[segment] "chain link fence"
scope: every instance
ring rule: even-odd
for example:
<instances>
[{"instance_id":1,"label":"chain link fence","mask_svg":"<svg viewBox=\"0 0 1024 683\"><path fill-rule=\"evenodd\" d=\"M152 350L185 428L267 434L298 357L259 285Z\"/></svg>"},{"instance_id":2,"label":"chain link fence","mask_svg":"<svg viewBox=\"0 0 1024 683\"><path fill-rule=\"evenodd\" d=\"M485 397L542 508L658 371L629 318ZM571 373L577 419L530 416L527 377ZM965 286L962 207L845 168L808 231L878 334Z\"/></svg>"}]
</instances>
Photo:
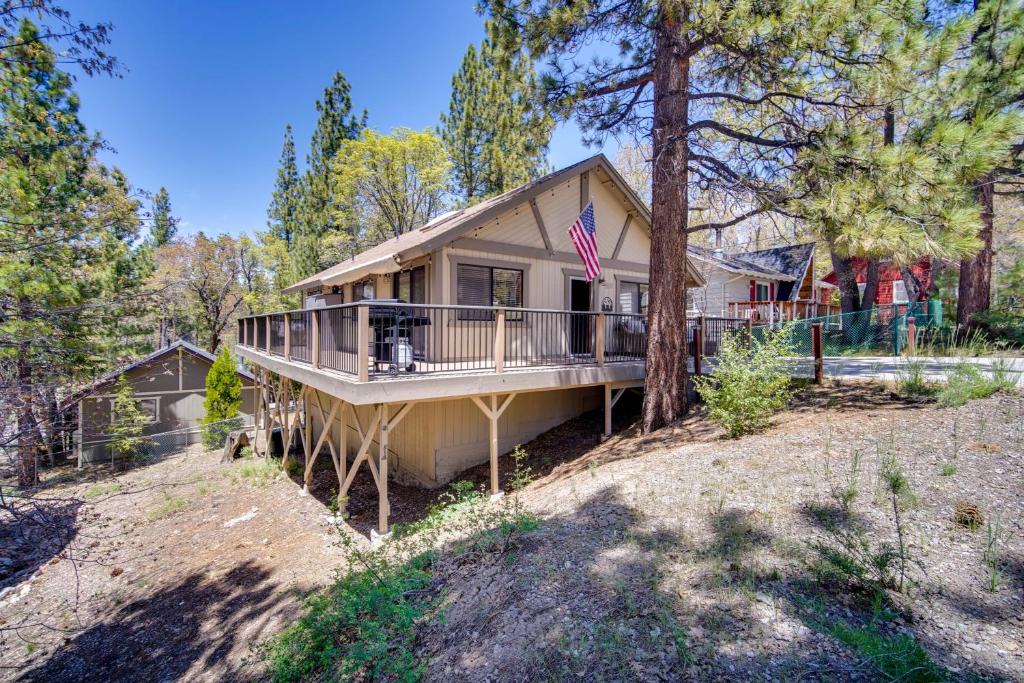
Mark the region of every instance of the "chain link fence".
<instances>
[{"instance_id":1,"label":"chain link fence","mask_svg":"<svg viewBox=\"0 0 1024 683\"><path fill-rule=\"evenodd\" d=\"M877 306L865 311L830 315L787 322L753 326L754 339L763 339L766 331L786 325L790 331L790 347L794 356L813 356L812 341L812 329L815 324L822 324L822 351L824 356L899 356L907 344L909 318L913 318L918 336L941 323L941 313L930 312L925 301L912 304L896 304Z\"/></svg>"}]
</instances>

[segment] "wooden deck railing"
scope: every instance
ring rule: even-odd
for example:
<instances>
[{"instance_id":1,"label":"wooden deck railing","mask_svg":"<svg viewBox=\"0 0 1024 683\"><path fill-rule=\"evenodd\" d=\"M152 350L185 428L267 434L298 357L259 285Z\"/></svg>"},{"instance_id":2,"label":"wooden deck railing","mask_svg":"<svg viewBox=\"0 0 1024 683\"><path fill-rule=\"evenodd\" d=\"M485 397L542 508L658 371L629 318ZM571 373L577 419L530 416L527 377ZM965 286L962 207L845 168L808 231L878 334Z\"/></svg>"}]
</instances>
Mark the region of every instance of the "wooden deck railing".
<instances>
[{"instance_id":1,"label":"wooden deck railing","mask_svg":"<svg viewBox=\"0 0 1024 683\"><path fill-rule=\"evenodd\" d=\"M733 301L728 303L728 312L735 318L751 318L755 324L770 323L827 316L837 312L839 307L831 304L803 301Z\"/></svg>"},{"instance_id":2,"label":"wooden deck railing","mask_svg":"<svg viewBox=\"0 0 1024 683\"><path fill-rule=\"evenodd\" d=\"M329 307L250 316L239 320L238 345L292 361L351 375L360 382L379 377L477 371L500 372L528 368L610 364L645 360L647 348L646 317L638 314L565 311L538 309L406 304L362 302ZM703 316L687 320L688 355L716 356L722 338L728 331L749 332L750 319Z\"/></svg>"},{"instance_id":3,"label":"wooden deck railing","mask_svg":"<svg viewBox=\"0 0 1024 683\"><path fill-rule=\"evenodd\" d=\"M415 375L481 370L501 372L511 369L550 366L598 365L643 360L646 353L646 321L643 315L564 311L537 309L360 302L338 306L245 317L239 321L239 345L288 360L349 374L363 382L374 376Z\"/></svg>"}]
</instances>

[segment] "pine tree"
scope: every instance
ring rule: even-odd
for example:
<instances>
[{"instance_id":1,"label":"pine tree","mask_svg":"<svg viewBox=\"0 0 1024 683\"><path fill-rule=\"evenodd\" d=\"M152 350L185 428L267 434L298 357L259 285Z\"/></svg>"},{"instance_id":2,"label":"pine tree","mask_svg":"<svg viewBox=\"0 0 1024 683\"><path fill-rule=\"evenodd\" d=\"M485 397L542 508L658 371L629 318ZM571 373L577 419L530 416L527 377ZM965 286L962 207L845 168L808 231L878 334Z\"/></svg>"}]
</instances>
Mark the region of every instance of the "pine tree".
<instances>
[{"instance_id":1,"label":"pine tree","mask_svg":"<svg viewBox=\"0 0 1024 683\"><path fill-rule=\"evenodd\" d=\"M687 410L687 345L685 317L687 235L702 230L723 230L788 202L794 169L805 151L815 149L837 120L863 105L840 94L858 73L881 69L887 62L874 48L901 23L904 11L896 0L780 0L770 3L721 4L713 0L634 2L630 0L594 0L584 3L550 3L539 0L485 0L480 4L495 20L495 44L512 53L525 46L532 58L548 62L541 79L548 105L560 118L575 117L589 142L601 142L608 134L649 138L652 154L652 219L646 386L641 427L648 432L674 420ZM689 208L692 194L720 193L733 199L735 213L710 222L691 223Z\"/></svg>"},{"instance_id":2,"label":"pine tree","mask_svg":"<svg viewBox=\"0 0 1024 683\"><path fill-rule=\"evenodd\" d=\"M34 458L39 432L37 413L46 407L36 405L45 385L83 378L118 356L119 335L113 333L131 308L138 306L137 293L145 273L146 261L135 247L140 227L138 202L130 197L130 186L119 172L102 167L94 158L100 142L86 130L78 116L79 100L72 90L70 77L56 67L57 58L31 22L23 22L0 67L0 222L18 226L17 232L4 231L0 246L0 367L3 408L15 416L19 446L19 482L29 486L36 481Z\"/></svg>"},{"instance_id":3,"label":"pine tree","mask_svg":"<svg viewBox=\"0 0 1024 683\"><path fill-rule=\"evenodd\" d=\"M295 277L302 278L321 270L321 242L324 236L347 228L336 223L337 217L344 212L335 196L332 178L333 161L342 143L355 138L366 125L366 111L359 117L352 115L351 87L341 72L336 72L330 86L325 89L322 99L316 102L318 121L312 137L310 152L307 158L307 168L301 183L301 207L298 233L295 237L292 263Z\"/></svg>"},{"instance_id":4,"label":"pine tree","mask_svg":"<svg viewBox=\"0 0 1024 683\"><path fill-rule=\"evenodd\" d=\"M553 125L553 119L538 106L536 76L531 62L519 52L497 50L488 38L479 47L469 45L459 70L452 79L452 91L448 114L441 114L440 134L452 164L454 180L458 191L468 204L519 186L536 177L543 169Z\"/></svg>"},{"instance_id":5,"label":"pine tree","mask_svg":"<svg viewBox=\"0 0 1024 683\"><path fill-rule=\"evenodd\" d=\"M1024 45L1024 7L1018 2L1005 2L994 0L961 1L942 5L936 15L949 18L948 7L952 6L954 14L949 23L961 20L969 29L969 43L965 48L967 56L952 74L948 82L940 84L943 110L965 122L1004 117L1008 113L1018 113L1024 97L1024 61L1020 58ZM982 224L979 236L981 247L976 256L961 260L957 312L957 324L972 325L974 316L988 310L992 302L993 240L996 188L1002 178L1021 174L1020 144L1008 149L1001 160L972 183L974 195L980 207Z\"/></svg>"},{"instance_id":6,"label":"pine tree","mask_svg":"<svg viewBox=\"0 0 1024 683\"><path fill-rule=\"evenodd\" d=\"M127 463L147 455L152 445L152 440L144 435L146 426L153 420L141 410L133 388L126 375L122 373L118 378L112 408L112 417L110 430L111 438L109 445L111 453L111 466L113 467L117 460Z\"/></svg>"},{"instance_id":7,"label":"pine tree","mask_svg":"<svg viewBox=\"0 0 1024 683\"><path fill-rule=\"evenodd\" d=\"M153 245L159 247L171 241L175 236L177 229L177 220L171 214L171 205L168 191L162 186L153 198L151 237Z\"/></svg>"},{"instance_id":8,"label":"pine tree","mask_svg":"<svg viewBox=\"0 0 1024 683\"><path fill-rule=\"evenodd\" d=\"M221 350L207 374L206 381L206 396L204 402L205 416L202 420L204 445L208 448L215 448L223 445L226 437L229 432L240 427L239 410L241 399L242 382L238 372L238 361L225 345Z\"/></svg>"},{"instance_id":9,"label":"pine tree","mask_svg":"<svg viewBox=\"0 0 1024 683\"><path fill-rule=\"evenodd\" d=\"M268 227L274 236L290 248L297 230L300 194L300 184L291 124L287 124L274 190L268 212Z\"/></svg>"}]
</instances>

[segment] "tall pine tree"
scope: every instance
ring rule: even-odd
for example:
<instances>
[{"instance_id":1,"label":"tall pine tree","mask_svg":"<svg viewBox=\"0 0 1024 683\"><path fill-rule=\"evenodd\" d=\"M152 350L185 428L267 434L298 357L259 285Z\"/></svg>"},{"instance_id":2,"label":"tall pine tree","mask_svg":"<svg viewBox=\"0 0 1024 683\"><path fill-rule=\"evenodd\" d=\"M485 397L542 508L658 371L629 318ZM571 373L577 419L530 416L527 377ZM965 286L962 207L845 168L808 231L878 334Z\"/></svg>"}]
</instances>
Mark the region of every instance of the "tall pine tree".
<instances>
[{"instance_id":1,"label":"tall pine tree","mask_svg":"<svg viewBox=\"0 0 1024 683\"><path fill-rule=\"evenodd\" d=\"M268 227L273 235L290 249L297 230L298 224L300 193L300 181L293 137L292 126L287 124L274 190L268 212Z\"/></svg>"},{"instance_id":2,"label":"tall pine tree","mask_svg":"<svg viewBox=\"0 0 1024 683\"><path fill-rule=\"evenodd\" d=\"M293 243L292 264L295 276L300 279L321 270L321 244L325 235L351 228L336 224L337 217L344 213L335 196L332 179L334 158L343 142L355 138L366 125L366 111L359 117L352 114L351 87L341 72L337 72L322 98L316 102L318 121L311 140L311 146L301 190L302 199L299 231Z\"/></svg>"},{"instance_id":3,"label":"tall pine tree","mask_svg":"<svg viewBox=\"0 0 1024 683\"><path fill-rule=\"evenodd\" d=\"M38 399L46 386L82 377L117 353L110 333L129 309L138 306L137 292L144 275L144 260L133 246L139 235L138 203L129 196L130 188L121 174L101 167L94 159L100 141L90 135L78 117L79 102L68 75L57 68L57 55L40 36L35 26L26 20L22 22L15 44L6 49L0 67L0 223L18 228L0 230L0 365L3 411L15 415L20 484L29 485L36 481L34 457L40 437Z\"/></svg>"},{"instance_id":4,"label":"tall pine tree","mask_svg":"<svg viewBox=\"0 0 1024 683\"><path fill-rule=\"evenodd\" d=\"M171 205L168 191L162 186L153 199L151 234L151 238L154 246L159 247L165 245L173 239L177 230L177 221L171 214Z\"/></svg>"},{"instance_id":5,"label":"tall pine tree","mask_svg":"<svg viewBox=\"0 0 1024 683\"><path fill-rule=\"evenodd\" d=\"M497 50L489 38L478 47L469 45L459 70L452 79L452 91L448 114L441 114L440 134L451 162L456 189L468 204L522 185L538 175L544 167L549 142L554 123L537 100L537 79L531 62L519 51Z\"/></svg>"},{"instance_id":6,"label":"tall pine tree","mask_svg":"<svg viewBox=\"0 0 1024 683\"><path fill-rule=\"evenodd\" d=\"M588 141L599 141L609 134L649 139L652 153L652 216L646 388L641 425L646 432L667 424L687 410L687 345L685 317L687 235L700 230L722 230L777 207L786 199L801 152L815 147L837 119L863 105L840 95L855 71L872 69L886 60L874 50L878 37L892 31L902 18L898 0L778 0L768 3L723 4L712 0L593 0L585 3L541 0L484 0L483 7L496 21L496 44L513 51L524 45L532 58L547 60L547 71L541 77L549 107L561 118L575 117ZM691 222L689 207L693 194L715 192L736 198L737 212L708 222Z\"/></svg>"}]
</instances>

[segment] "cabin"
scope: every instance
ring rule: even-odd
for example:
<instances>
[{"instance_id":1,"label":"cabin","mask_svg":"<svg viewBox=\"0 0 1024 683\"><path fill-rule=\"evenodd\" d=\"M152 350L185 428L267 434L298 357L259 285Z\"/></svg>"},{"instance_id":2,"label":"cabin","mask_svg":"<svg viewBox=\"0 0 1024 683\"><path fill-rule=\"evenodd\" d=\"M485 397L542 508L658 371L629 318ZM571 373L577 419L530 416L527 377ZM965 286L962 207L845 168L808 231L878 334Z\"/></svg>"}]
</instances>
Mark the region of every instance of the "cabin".
<instances>
[{"instance_id":1,"label":"cabin","mask_svg":"<svg viewBox=\"0 0 1024 683\"><path fill-rule=\"evenodd\" d=\"M824 316L839 310L832 303L832 292L836 289L835 285L815 278L815 243L811 242L755 251L728 254L723 250L690 245L688 249L690 259L705 281L704 285L688 291L688 317L703 316L717 316L749 319L756 323L768 323Z\"/></svg>"},{"instance_id":2,"label":"cabin","mask_svg":"<svg viewBox=\"0 0 1024 683\"><path fill-rule=\"evenodd\" d=\"M200 421L205 417L206 376L216 356L186 341L178 340L109 374L68 397L62 404L75 416L76 427L73 433L74 452L79 466L88 463L109 461L111 456L109 446L113 402L116 396L115 385L121 375L127 375L140 407L152 419L143 433L156 436L159 450L169 452L198 442ZM243 385L240 411L243 416L253 416L255 409L254 376L240 366L239 373Z\"/></svg>"},{"instance_id":3,"label":"cabin","mask_svg":"<svg viewBox=\"0 0 1024 683\"><path fill-rule=\"evenodd\" d=\"M441 487L463 470L490 461L490 492L499 495L498 456L580 413L605 406L605 432L610 432L612 407L626 388L643 386L651 220L649 210L603 155L598 155L489 200L451 212L290 286L285 292L302 292L302 309L239 320L238 353L256 367L258 430L256 444L265 448L273 429L283 428L286 459L290 446L301 441L306 463L305 481L308 488L317 456L329 452L338 478L339 505L364 463L379 493L378 533L388 532L388 480L429 488ZM593 202L601 275L590 282L567 232L584 207ZM689 287L704 284L700 274L688 268Z\"/></svg>"},{"instance_id":4,"label":"cabin","mask_svg":"<svg viewBox=\"0 0 1024 683\"><path fill-rule=\"evenodd\" d=\"M890 260L881 260L879 264L878 286L874 304L878 306L905 305L910 303L906 286L900 268ZM911 270L921 286L917 301L925 302L932 283L932 264L930 258L922 258L910 265ZM862 295L866 287L867 259L860 257L854 257L851 263L860 292ZM836 286L838 279L833 270L822 279ZM951 262L945 265L958 265Z\"/></svg>"}]
</instances>

